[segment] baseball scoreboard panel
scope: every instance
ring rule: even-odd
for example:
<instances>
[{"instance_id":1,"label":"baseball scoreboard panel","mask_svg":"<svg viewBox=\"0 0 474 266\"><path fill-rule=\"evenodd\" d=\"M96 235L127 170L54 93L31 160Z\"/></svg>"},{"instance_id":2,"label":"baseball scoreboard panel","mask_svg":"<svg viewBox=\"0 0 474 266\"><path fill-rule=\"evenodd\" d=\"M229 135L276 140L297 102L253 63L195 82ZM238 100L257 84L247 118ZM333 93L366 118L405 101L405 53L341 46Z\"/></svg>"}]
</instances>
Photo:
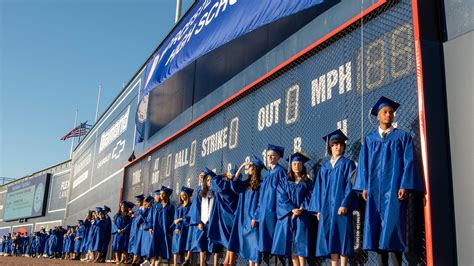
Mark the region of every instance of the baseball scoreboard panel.
<instances>
[{"instance_id":1,"label":"baseball scoreboard panel","mask_svg":"<svg viewBox=\"0 0 474 266\"><path fill-rule=\"evenodd\" d=\"M4 205L3 220L5 221L42 216L44 215L44 213L49 186L50 174L48 173L21 181L8 186L8 188Z\"/></svg>"},{"instance_id":2,"label":"baseball scoreboard panel","mask_svg":"<svg viewBox=\"0 0 474 266\"><path fill-rule=\"evenodd\" d=\"M176 201L181 185L195 188L198 184L197 175L206 167L221 173L233 166L249 160L252 155L258 156L265 162L265 149L269 143L286 147L285 157L297 149L309 155L311 159L306 165L313 179L321 164L328 159L322 137L338 127L349 136L345 156L357 161L362 139L368 132L377 129L377 120L369 115L370 109L382 94L402 104L396 113L396 127L407 131L413 136L418 154L420 149L414 31L411 0L384 2L361 19L353 22L323 41L314 40L318 44L277 71L265 76L261 81L236 95L192 127L158 146L125 168L123 198L133 200L134 195L152 192L163 184L174 189L172 200ZM425 264L422 206L419 195L411 195L409 206L408 250L404 259L414 263ZM352 259L362 263L375 263L374 255L361 251L363 214L363 209L354 211L356 232L355 247L358 255ZM280 161L284 168L288 166L285 158Z\"/></svg>"}]
</instances>

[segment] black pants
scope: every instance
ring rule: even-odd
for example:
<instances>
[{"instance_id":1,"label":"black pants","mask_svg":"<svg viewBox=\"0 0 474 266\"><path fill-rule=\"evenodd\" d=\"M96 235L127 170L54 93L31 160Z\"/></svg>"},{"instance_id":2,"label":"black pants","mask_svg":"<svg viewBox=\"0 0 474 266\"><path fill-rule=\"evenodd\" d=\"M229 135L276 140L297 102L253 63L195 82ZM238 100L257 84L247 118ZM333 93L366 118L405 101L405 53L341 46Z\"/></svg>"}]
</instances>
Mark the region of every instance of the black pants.
<instances>
[{"instance_id":1,"label":"black pants","mask_svg":"<svg viewBox=\"0 0 474 266\"><path fill-rule=\"evenodd\" d=\"M392 265L397 266L401 266L402 264L402 252L394 252L382 251L378 251L377 254L378 265L384 266L388 266L389 265L388 262L389 257L391 257ZM388 255L391 253L391 256Z\"/></svg>"}]
</instances>

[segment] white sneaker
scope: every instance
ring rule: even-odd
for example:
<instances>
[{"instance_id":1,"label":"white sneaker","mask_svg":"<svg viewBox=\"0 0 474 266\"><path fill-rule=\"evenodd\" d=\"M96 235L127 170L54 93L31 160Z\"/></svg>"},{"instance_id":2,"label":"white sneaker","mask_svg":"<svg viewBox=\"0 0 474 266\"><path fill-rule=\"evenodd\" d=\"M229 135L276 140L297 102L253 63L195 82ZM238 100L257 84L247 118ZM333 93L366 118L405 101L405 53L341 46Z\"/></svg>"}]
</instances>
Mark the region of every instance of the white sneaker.
<instances>
[{"instance_id":1,"label":"white sneaker","mask_svg":"<svg viewBox=\"0 0 474 266\"><path fill-rule=\"evenodd\" d=\"M147 260L144 261L144 262L139 265L142 266L150 266L151 265L149 261Z\"/></svg>"}]
</instances>

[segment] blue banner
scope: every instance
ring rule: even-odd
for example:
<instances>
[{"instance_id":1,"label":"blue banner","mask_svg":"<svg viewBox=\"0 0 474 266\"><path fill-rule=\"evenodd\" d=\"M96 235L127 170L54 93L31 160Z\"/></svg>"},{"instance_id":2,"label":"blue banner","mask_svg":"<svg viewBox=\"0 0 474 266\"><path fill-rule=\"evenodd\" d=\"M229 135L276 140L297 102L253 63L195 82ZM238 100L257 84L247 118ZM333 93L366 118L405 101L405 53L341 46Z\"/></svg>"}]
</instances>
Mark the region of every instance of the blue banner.
<instances>
[{"instance_id":1,"label":"blue banner","mask_svg":"<svg viewBox=\"0 0 474 266\"><path fill-rule=\"evenodd\" d=\"M143 136L143 125L146 120L146 116L149 92L157 87L174 74L188 65L201 56L257 28L281 18L322 3L327 0L228 0L200 0L172 32L147 64L145 72L145 83L140 94L140 106L137 112L136 122L139 135Z\"/></svg>"}]
</instances>

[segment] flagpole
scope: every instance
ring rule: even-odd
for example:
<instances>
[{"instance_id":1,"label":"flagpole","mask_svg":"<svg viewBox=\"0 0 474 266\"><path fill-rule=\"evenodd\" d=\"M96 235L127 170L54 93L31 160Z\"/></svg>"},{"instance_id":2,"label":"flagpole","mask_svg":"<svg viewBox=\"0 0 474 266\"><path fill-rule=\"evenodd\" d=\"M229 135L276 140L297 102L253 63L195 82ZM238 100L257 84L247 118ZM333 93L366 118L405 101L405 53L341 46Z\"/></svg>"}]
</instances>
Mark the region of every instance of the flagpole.
<instances>
[{"instance_id":1,"label":"flagpole","mask_svg":"<svg viewBox=\"0 0 474 266\"><path fill-rule=\"evenodd\" d=\"M182 0L177 0L176 3L175 21L176 24L179 20L181 16L181 12Z\"/></svg>"},{"instance_id":2,"label":"flagpole","mask_svg":"<svg viewBox=\"0 0 474 266\"><path fill-rule=\"evenodd\" d=\"M99 87L97 99L96 112L94 125L97 122L98 116L99 107L100 99L102 85L100 84L99 83Z\"/></svg>"},{"instance_id":3,"label":"flagpole","mask_svg":"<svg viewBox=\"0 0 474 266\"><path fill-rule=\"evenodd\" d=\"M72 159L72 155L74 144L74 138L72 138L71 146L70 151L70 159ZM77 127L76 126L78 113L78 111L76 108L74 123L73 128Z\"/></svg>"}]
</instances>

